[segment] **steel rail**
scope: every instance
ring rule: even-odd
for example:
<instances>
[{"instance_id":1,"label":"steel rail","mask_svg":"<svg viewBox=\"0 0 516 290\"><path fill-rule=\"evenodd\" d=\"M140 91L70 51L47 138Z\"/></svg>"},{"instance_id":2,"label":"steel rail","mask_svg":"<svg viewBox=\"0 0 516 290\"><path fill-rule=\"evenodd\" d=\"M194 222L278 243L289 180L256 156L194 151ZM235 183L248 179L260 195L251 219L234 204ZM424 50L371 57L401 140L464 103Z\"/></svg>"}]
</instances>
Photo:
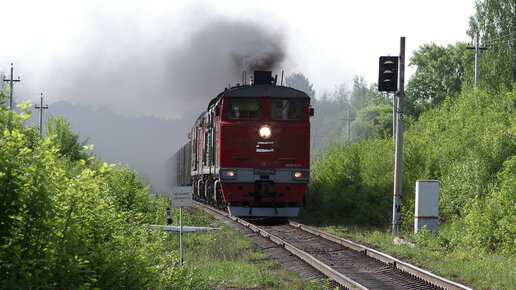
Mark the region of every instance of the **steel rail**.
<instances>
[{"instance_id":1,"label":"steel rail","mask_svg":"<svg viewBox=\"0 0 516 290\"><path fill-rule=\"evenodd\" d=\"M317 259L308 253L298 248L276 236L244 220L237 217L231 216L227 213L218 209L215 209L204 204L194 201L194 204L202 207L209 212L224 216L250 229L255 233L267 238L307 263L331 279L348 289L369 289L364 286L339 272Z\"/></svg>"},{"instance_id":2,"label":"steel rail","mask_svg":"<svg viewBox=\"0 0 516 290\"><path fill-rule=\"evenodd\" d=\"M466 289L471 290L471 288L436 275L430 272L404 262L393 257L349 240L344 239L299 223L290 221L290 226L303 230L316 236L341 245L355 251L360 252L383 263L421 279L440 288L456 290L461 289ZM250 229L254 232L272 241L309 264L322 273L348 289L356 288L357 289L369 289L350 278L336 271L311 255L293 246L293 245L246 221L237 217L231 216L226 212L216 209L204 204L194 201L194 204L202 207L208 212L224 216Z\"/></svg>"},{"instance_id":3,"label":"steel rail","mask_svg":"<svg viewBox=\"0 0 516 290\"><path fill-rule=\"evenodd\" d=\"M473 289L464 285L451 281L410 264L404 262L391 256L365 246L356 243L313 228L296 222L290 221L290 225L315 235L322 238L339 244L359 252L363 252L364 254L400 270L422 279L429 283L441 288L454 290Z\"/></svg>"}]
</instances>

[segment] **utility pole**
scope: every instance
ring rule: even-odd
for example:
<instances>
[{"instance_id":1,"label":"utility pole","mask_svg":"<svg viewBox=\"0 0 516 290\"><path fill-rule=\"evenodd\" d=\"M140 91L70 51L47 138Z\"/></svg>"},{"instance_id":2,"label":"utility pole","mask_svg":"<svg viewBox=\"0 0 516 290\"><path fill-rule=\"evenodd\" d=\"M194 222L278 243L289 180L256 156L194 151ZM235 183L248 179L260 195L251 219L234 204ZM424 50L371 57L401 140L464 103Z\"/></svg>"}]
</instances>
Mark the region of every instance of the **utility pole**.
<instances>
[{"instance_id":1,"label":"utility pole","mask_svg":"<svg viewBox=\"0 0 516 290\"><path fill-rule=\"evenodd\" d=\"M355 119L350 117L350 105L348 101L348 103L347 118L343 120L347 121L347 138L348 142L351 142L350 135L350 123Z\"/></svg>"},{"instance_id":2,"label":"utility pole","mask_svg":"<svg viewBox=\"0 0 516 290\"><path fill-rule=\"evenodd\" d=\"M400 37L399 75L399 84L397 94L398 99L397 110L396 136L394 182L393 205L392 233L396 234L400 231L401 225L401 209L402 187L402 162L403 140L403 115L404 93L404 79L405 57L405 37Z\"/></svg>"},{"instance_id":3,"label":"utility pole","mask_svg":"<svg viewBox=\"0 0 516 290\"><path fill-rule=\"evenodd\" d=\"M9 87L10 95L10 108L12 111L13 107L13 82L19 82L20 80L19 75L18 78L19 79L15 80L13 78L13 63L11 63L11 66L10 79L6 79L4 78L3 82L10 82L10 89Z\"/></svg>"},{"instance_id":4,"label":"utility pole","mask_svg":"<svg viewBox=\"0 0 516 290\"><path fill-rule=\"evenodd\" d=\"M44 109L48 109L48 105L43 106L43 97L41 92L41 101L39 106L37 105L36 104L34 108L39 109L39 124L40 134L40 138L43 138L42 131L42 112Z\"/></svg>"},{"instance_id":5,"label":"utility pole","mask_svg":"<svg viewBox=\"0 0 516 290\"><path fill-rule=\"evenodd\" d=\"M479 44L480 40L479 39L479 32L478 25L476 25L476 26L475 47L471 47L469 46L465 48L468 49L475 49L475 87L478 87L479 83L479 51L482 50L487 50L487 47L480 47Z\"/></svg>"}]
</instances>

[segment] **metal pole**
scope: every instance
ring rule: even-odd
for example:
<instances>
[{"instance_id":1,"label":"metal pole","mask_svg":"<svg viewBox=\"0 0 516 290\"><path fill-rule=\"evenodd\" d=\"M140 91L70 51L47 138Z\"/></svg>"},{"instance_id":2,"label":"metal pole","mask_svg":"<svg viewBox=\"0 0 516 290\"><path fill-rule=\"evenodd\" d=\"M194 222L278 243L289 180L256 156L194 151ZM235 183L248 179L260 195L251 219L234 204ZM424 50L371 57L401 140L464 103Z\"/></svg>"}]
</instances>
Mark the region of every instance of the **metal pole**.
<instances>
[{"instance_id":1,"label":"metal pole","mask_svg":"<svg viewBox=\"0 0 516 290\"><path fill-rule=\"evenodd\" d=\"M347 138L348 142L351 142L350 137L350 121L351 123L350 114L350 106L348 102L347 118Z\"/></svg>"},{"instance_id":2,"label":"metal pole","mask_svg":"<svg viewBox=\"0 0 516 290\"><path fill-rule=\"evenodd\" d=\"M183 207L180 207L180 265L183 266Z\"/></svg>"},{"instance_id":3,"label":"metal pole","mask_svg":"<svg viewBox=\"0 0 516 290\"><path fill-rule=\"evenodd\" d=\"M43 136L42 133L42 115L43 105L43 101L42 92L41 94L40 102L39 117L39 124L40 134L41 138Z\"/></svg>"},{"instance_id":4,"label":"metal pole","mask_svg":"<svg viewBox=\"0 0 516 290\"><path fill-rule=\"evenodd\" d=\"M13 107L13 63L11 63L10 81L10 108L12 111Z\"/></svg>"},{"instance_id":5,"label":"metal pole","mask_svg":"<svg viewBox=\"0 0 516 290\"><path fill-rule=\"evenodd\" d=\"M477 25L476 27L476 31L475 48L475 87L478 87L479 79L479 30Z\"/></svg>"},{"instance_id":6,"label":"metal pole","mask_svg":"<svg viewBox=\"0 0 516 290\"><path fill-rule=\"evenodd\" d=\"M18 76L18 80L14 80L13 77L13 63L11 63L11 70L10 79L5 79L2 81L6 82L8 81L10 85L9 92L10 90L10 97L9 95L10 104L10 108L12 111L13 107L13 82L19 82L20 80Z\"/></svg>"},{"instance_id":7,"label":"metal pole","mask_svg":"<svg viewBox=\"0 0 516 290\"><path fill-rule=\"evenodd\" d=\"M393 133L392 131L393 137L394 142L396 139L396 107L396 95L394 92L393 97Z\"/></svg>"},{"instance_id":8,"label":"metal pole","mask_svg":"<svg viewBox=\"0 0 516 290\"><path fill-rule=\"evenodd\" d=\"M350 117L350 107L351 105L349 100L348 99L347 110L347 118L345 119L347 122L347 140L350 144L351 143L350 126L351 122L355 120L355 119Z\"/></svg>"},{"instance_id":9,"label":"metal pole","mask_svg":"<svg viewBox=\"0 0 516 290\"><path fill-rule=\"evenodd\" d=\"M42 113L44 109L48 109L48 105L43 106L43 101L42 92L41 94L41 99L40 106L36 105L35 108L38 109L39 109L39 122L40 138L43 138L42 131Z\"/></svg>"},{"instance_id":10,"label":"metal pole","mask_svg":"<svg viewBox=\"0 0 516 290\"><path fill-rule=\"evenodd\" d=\"M404 87L405 46L405 37L401 37L400 39L399 84L399 89L397 93L398 97L397 115L396 138L395 160L394 179L393 208L393 213L392 230L393 234L397 234L400 230L401 224L401 209L402 187L402 161L403 139L403 109Z\"/></svg>"}]
</instances>

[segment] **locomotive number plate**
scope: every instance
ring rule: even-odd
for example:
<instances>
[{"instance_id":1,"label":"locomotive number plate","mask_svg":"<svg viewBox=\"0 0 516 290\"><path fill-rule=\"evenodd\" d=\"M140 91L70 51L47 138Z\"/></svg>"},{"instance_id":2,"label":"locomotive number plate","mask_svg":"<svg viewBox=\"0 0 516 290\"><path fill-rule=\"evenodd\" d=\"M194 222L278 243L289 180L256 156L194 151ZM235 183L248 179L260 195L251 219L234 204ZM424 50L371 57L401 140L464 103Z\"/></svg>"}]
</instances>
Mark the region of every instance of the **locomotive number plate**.
<instances>
[{"instance_id":1,"label":"locomotive number plate","mask_svg":"<svg viewBox=\"0 0 516 290\"><path fill-rule=\"evenodd\" d=\"M274 142L268 141L266 142L257 142L256 147L256 152L274 152L274 149L272 148L274 144Z\"/></svg>"}]
</instances>

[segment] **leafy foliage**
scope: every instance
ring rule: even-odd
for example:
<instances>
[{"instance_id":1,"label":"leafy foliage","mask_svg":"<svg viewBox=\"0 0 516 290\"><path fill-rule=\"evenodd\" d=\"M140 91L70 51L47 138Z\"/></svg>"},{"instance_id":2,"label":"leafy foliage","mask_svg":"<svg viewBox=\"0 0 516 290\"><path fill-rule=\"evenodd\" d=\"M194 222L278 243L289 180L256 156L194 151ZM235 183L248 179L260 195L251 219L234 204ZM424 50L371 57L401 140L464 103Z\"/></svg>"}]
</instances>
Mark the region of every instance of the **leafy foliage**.
<instances>
[{"instance_id":1,"label":"leafy foliage","mask_svg":"<svg viewBox=\"0 0 516 290\"><path fill-rule=\"evenodd\" d=\"M326 93L319 98L312 99L312 103L315 110L315 116L311 118L312 134L311 133L312 147L312 152L319 152L330 145L333 142L341 140L348 142L359 142L371 138L381 138L392 133L392 105L388 95L378 92L374 84L368 86L363 77L355 77L353 80L353 88L350 92L343 84L330 94ZM348 121L351 122L350 127L350 136L349 141L347 135Z\"/></svg>"},{"instance_id":2,"label":"leafy foliage","mask_svg":"<svg viewBox=\"0 0 516 290\"><path fill-rule=\"evenodd\" d=\"M516 144L513 137L509 132L511 120L516 113L515 92L495 94L483 91L478 91L470 93L464 93L454 102L446 101L441 109L424 113L411 131L407 131L405 151L407 155L403 162L415 167L406 169L405 172L410 172L410 178L403 178L410 184L414 184L415 179L436 179L441 182L440 197L440 207L443 218L448 218L453 215L464 216L470 209L471 204L476 196L484 198L495 183L497 173L501 171L504 163L508 158L516 153ZM408 204L412 202L412 196L408 196Z\"/></svg>"},{"instance_id":3,"label":"leafy foliage","mask_svg":"<svg viewBox=\"0 0 516 290\"><path fill-rule=\"evenodd\" d=\"M315 91L312 84L310 84L309 80L301 73L297 72L299 73L294 73L287 77L286 76L285 83L286 85L291 87L302 91L312 98L316 97L315 96Z\"/></svg>"},{"instance_id":4,"label":"leafy foliage","mask_svg":"<svg viewBox=\"0 0 516 290\"><path fill-rule=\"evenodd\" d=\"M53 140L59 150L60 154L65 156L72 161L77 161L81 159L85 159L85 155L82 151L83 146L86 144L87 140L81 143L77 140L79 140L80 133L74 133L71 131L69 122L62 116L55 117L51 115L46 122L46 126L47 134L50 136L54 135Z\"/></svg>"},{"instance_id":5,"label":"leafy foliage","mask_svg":"<svg viewBox=\"0 0 516 290\"><path fill-rule=\"evenodd\" d=\"M418 50L414 51L413 55L410 60L409 66L416 66L416 71L407 84L405 110L406 114L414 116L417 119L422 112L426 111L430 108L438 108L444 101L448 97L453 98L461 93L464 78L465 66L470 65L472 61L473 52L466 50L466 44L458 42L454 45L448 45L447 47L439 46L433 43L422 45Z\"/></svg>"},{"instance_id":6,"label":"leafy foliage","mask_svg":"<svg viewBox=\"0 0 516 290\"><path fill-rule=\"evenodd\" d=\"M439 109L434 109L422 114L418 122L406 131L404 139L402 216L404 230L413 226L415 180L433 179L440 181L440 221L462 221L467 227L468 236L462 238L462 242L470 241L476 247L513 254L514 244L514 182L516 175L514 168L514 157L516 153L516 91L496 93L479 90L460 94L453 100L449 97ZM365 142L334 146L324 152L312 162L312 173L307 195L307 209L303 214L309 213L314 218L325 216L344 218L348 223L386 226L391 221L393 180L394 144L390 139L371 139Z\"/></svg>"},{"instance_id":7,"label":"leafy foliage","mask_svg":"<svg viewBox=\"0 0 516 290\"><path fill-rule=\"evenodd\" d=\"M348 92L342 87L332 95L325 94L320 98L310 100L315 110L315 115L311 119L311 148L312 152L319 152L333 141L340 137L345 126L346 113L349 105L347 100Z\"/></svg>"},{"instance_id":8,"label":"leafy foliage","mask_svg":"<svg viewBox=\"0 0 516 290\"><path fill-rule=\"evenodd\" d=\"M488 195L485 199L476 198L470 212L466 218L466 224L468 225L467 240L472 244L480 248L491 251L499 251L510 256L516 255L516 210L516 180L515 176L516 168L516 156L513 156L505 162L505 169L498 174L499 187Z\"/></svg>"},{"instance_id":9,"label":"leafy foliage","mask_svg":"<svg viewBox=\"0 0 516 290\"><path fill-rule=\"evenodd\" d=\"M350 96L350 101L352 110L356 112L360 110L369 106L384 105L392 104L386 93L378 92L376 84L372 84L368 86L366 82L363 77L355 76L353 80L353 89Z\"/></svg>"},{"instance_id":10,"label":"leafy foliage","mask_svg":"<svg viewBox=\"0 0 516 290\"><path fill-rule=\"evenodd\" d=\"M33 128L23 128L23 120L29 117L24 112L20 115L1 106L0 111L0 251L0 288L165 288L202 287L203 283L199 277L182 269L177 264L177 256L163 250L164 232L158 232L150 236L147 226L150 221L165 223L164 211L169 203L165 198L152 198L134 171L100 162L90 158L90 162L80 162L75 159L85 156L75 135L69 130L68 123L63 119L53 120L50 137L35 141ZM25 110L29 107L25 103L20 105Z\"/></svg>"},{"instance_id":11,"label":"leafy foliage","mask_svg":"<svg viewBox=\"0 0 516 290\"><path fill-rule=\"evenodd\" d=\"M312 166L312 175L307 194L306 206L302 214L316 215L327 219L344 219L351 224L358 224L384 226L390 222L388 208L391 203L392 193L393 182L392 177L394 156L393 151L393 143L389 140L374 140L374 141L345 145L335 145L328 150L324 151L322 156L314 160Z\"/></svg>"},{"instance_id":12,"label":"leafy foliage","mask_svg":"<svg viewBox=\"0 0 516 290\"><path fill-rule=\"evenodd\" d=\"M352 124L352 128L351 133L353 141L357 142L361 140L367 140L373 138L378 138L392 136L393 108L389 105L372 105L364 108L357 112L356 120Z\"/></svg>"},{"instance_id":13,"label":"leafy foliage","mask_svg":"<svg viewBox=\"0 0 516 290\"><path fill-rule=\"evenodd\" d=\"M512 0L487 0L476 2L476 14L470 18L470 28L468 33L474 40L477 26L480 32L481 46L489 48L481 52L480 57L480 85L485 88L497 89L503 87L511 89L516 81L516 17L516 3Z\"/></svg>"}]
</instances>

